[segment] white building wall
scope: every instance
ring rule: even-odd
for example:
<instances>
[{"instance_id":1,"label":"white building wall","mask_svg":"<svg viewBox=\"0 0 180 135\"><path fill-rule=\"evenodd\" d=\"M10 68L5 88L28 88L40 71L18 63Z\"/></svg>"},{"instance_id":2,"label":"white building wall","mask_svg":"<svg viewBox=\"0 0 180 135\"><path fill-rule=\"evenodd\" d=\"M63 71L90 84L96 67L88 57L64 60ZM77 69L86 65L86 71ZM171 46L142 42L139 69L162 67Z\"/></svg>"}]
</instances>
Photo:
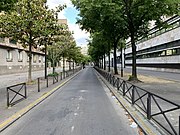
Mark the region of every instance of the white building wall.
<instances>
[{"instance_id":1,"label":"white building wall","mask_svg":"<svg viewBox=\"0 0 180 135\"><path fill-rule=\"evenodd\" d=\"M152 47L162 44L178 40L180 39L180 27L177 28L172 30L164 33L161 35L155 37L143 42L136 45L137 49L136 49L137 51L151 47ZM132 48L130 47L126 49L125 53L128 54L126 53L130 53L132 52Z\"/></svg>"}]
</instances>

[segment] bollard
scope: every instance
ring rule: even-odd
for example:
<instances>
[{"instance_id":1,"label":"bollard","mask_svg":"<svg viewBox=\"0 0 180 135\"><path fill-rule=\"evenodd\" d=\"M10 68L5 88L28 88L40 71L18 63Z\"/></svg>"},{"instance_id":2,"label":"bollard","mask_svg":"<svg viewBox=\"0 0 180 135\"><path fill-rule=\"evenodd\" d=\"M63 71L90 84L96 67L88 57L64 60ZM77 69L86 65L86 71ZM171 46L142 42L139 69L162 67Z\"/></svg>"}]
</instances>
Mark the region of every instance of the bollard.
<instances>
[{"instance_id":1,"label":"bollard","mask_svg":"<svg viewBox=\"0 0 180 135\"><path fill-rule=\"evenodd\" d=\"M123 80L122 84L123 82L123 96L125 96L125 81Z\"/></svg>"},{"instance_id":2,"label":"bollard","mask_svg":"<svg viewBox=\"0 0 180 135\"><path fill-rule=\"evenodd\" d=\"M179 117L179 135L180 135L180 115Z\"/></svg>"},{"instance_id":3,"label":"bollard","mask_svg":"<svg viewBox=\"0 0 180 135\"><path fill-rule=\"evenodd\" d=\"M63 76L62 72L60 73L61 79L62 81L62 74Z\"/></svg>"},{"instance_id":4,"label":"bollard","mask_svg":"<svg viewBox=\"0 0 180 135\"><path fill-rule=\"evenodd\" d=\"M119 90L119 78L117 78L117 90Z\"/></svg>"},{"instance_id":5,"label":"bollard","mask_svg":"<svg viewBox=\"0 0 180 135\"><path fill-rule=\"evenodd\" d=\"M9 108L9 92L7 87L7 105Z\"/></svg>"},{"instance_id":6,"label":"bollard","mask_svg":"<svg viewBox=\"0 0 180 135\"><path fill-rule=\"evenodd\" d=\"M135 99L135 92L134 87L136 86L133 86L132 93L132 105L134 105Z\"/></svg>"},{"instance_id":7,"label":"bollard","mask_svg":"<svg viewBox=\"0 0 180 135\"><path fill-rule=\"evenodd\" d=\"M40 78L36 78L38 79L38 92L40 92Z\"/></svg>"},{"instance_id":8,"label":"bollard","mask_svg":"<svg viewBox=\"0 0 180 135\"><path fill-rule=\"evenodd\" d=\"M47 75L46 84L47 82L47 88L48 86L48 77Z\"/></svg>"},{"instance_id":9,"label":"bollard","mask_svg":"<svg viewBox=\"0 0 180 135\"><path fill-rule=\"evenodd\" d=\"M27 90L26 83L24 84L25 86L25 98L27 98Z\"/></svg>"},{"instance_id":10,"label":"bollard","mask_svg":"<svg viewBox=\"0 0 180 135\"><path fill-rule=\"evenodd\" d=\"M150 93L148 93L147 104L147 117L150 121L151 117L151 97Z\"/></svg>"}]
</instances>

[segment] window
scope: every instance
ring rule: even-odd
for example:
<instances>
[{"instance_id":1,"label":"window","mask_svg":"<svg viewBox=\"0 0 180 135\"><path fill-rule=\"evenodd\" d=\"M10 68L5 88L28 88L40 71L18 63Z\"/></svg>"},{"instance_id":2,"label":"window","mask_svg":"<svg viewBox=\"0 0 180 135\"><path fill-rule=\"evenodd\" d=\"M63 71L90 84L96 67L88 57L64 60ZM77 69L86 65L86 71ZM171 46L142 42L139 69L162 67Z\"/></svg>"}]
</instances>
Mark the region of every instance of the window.
<instances>
[{"instance_id":1,"label":"window","mask_svg":"<svg viewBox=\"0 0 180 135\"><path fill-rule=\"evenodd\" d=\"M22 62L23 60L23 55L22 51L18 51L18 62Z\"/></svg>"},{"instance_id":2,"label":"window","mask_svg":"<svg viewBox=\"0 0 180 135\"><path fill-rule=\"evenodd\" d=\"M13 39L9 39L9 43L13 44L17 44L17 41Z\"/></svg>"},{"instance_id":3,"label":"window","mask_svg":"<svg viewBox=\"0 0 180 135\"><path fill-rule=\"evenodd\" d=\"M7 62L12 62L13 58L12 57L12 51L11 50L7 50L7 54L6 58Z\"/></svg>"},{"instance_id":4,"label":"window","mask_svg":"<svg viewBox=\"0 0 180 135\"><path fill-rule=\"evenodd\" d=\"M166 50L166 55L172 55L173 54L172 50Z\"/></svg>"},{"instance_id":5,"label":"window","mask_svg":"<svg viewBox=\"0 0 180 135\"><path fill-rule=\"evenodd\" d=\"M36 63L37 61L37 55L33 54L33 62Z\"/></svg>"},{"instance_id":6,"label":"window","mask_svg":"<svg viewBox=\"0 0 180 135\"><path fill-rule=\"evenodd\" d=\"M3 43L5 42L5 39L4 38L0 38L0 42Z\"/></svg>"},{"instance_id":7,"label":"window","mask_svg":"<svg viewBox=\"0 0 180 135\"><path fill-rule=\"evenodd\" d=\"M41 58L43 57L39 56L39 63L41 63Z\"/></svg>"}]
</instances>

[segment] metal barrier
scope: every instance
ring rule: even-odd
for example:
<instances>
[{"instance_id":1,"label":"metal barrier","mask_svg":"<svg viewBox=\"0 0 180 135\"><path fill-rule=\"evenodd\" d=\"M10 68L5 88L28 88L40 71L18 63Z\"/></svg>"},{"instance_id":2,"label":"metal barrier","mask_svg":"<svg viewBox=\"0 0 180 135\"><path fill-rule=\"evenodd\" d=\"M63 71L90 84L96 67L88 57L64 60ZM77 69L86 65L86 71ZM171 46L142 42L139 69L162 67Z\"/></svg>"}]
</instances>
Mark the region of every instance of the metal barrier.
<instances>
[{"instance_id":1,"label":"metal barrier","mask_svg":"<svg viewBox=\"0 0 180 135\"><path fill-rule=\"evenodd\" d=\"M7 87L7 104L8 108L9 106L13 106L14 105L22 100L27 98L27 96L26 83L19 83L21 84L12 85L14 86ZM15 93L15 94L10 100L10 92ZM20 98L16 100L15 100L18 95L21 97L22 98ZM20 91L25 91L23 93Z\"/></svg>"},{"instance_id":2,"label":"metal barrier","mask_svg":"<svg viewBox=\"0 0 180 135\"><path fill-rule=\"evenodd\" d=\"M136 86L130 82L124 80L107 72L104 71L97 68L95 68L107 81L115 87L116 87L118 92L122 94L127 100L129 102L133 105L137 105L137 109L141 110L146 115L147 119L151 120L151 119L164 129L168 134L173 135L180 135L180 117L178 113L176 113L177 116L176 121L171 118L172 114L170 114L176 112L174 111L179 111L180 107L180 105L177 104L153 93L149 92L148 91L137 86Z\"/></svg>"},{"instance_id":3,"label":"metal barrier","mask_svg":"<svg viewBox=\"0 0 180 135\"><path fill-rule=\"evenodd\" d=\"M7 87L7 107L12 106L17 103L21 101L22 100L27 98L27 92L26 83L19 83L21 84L17 84L12 86ZM80 68L77 68L72 71L72 70L64 72L65 74L65 76L63 76L63 72L60 72L58 75L54 76L50 77L52 76L47 76L47 79L45 79L42 77L37 78L37 83L34 83L38 86L34 86L37 87L38 92L40 92L40 91L45 84L45 87L49 87L50 83L52 82L54 84L58 82L59 81L59 77L60 75L60 80L62 80L64 78L68 77L81 70L82 68L83 67L78 67ZM18 96L18 99L16 98L18 95L22 97L20 99ZM13 97L12 94L10 93L15 93L15 94ZM22 92L23 90L23 94ZM10 97L12 96L12 98Z\"/></svg>"}]
</instances>

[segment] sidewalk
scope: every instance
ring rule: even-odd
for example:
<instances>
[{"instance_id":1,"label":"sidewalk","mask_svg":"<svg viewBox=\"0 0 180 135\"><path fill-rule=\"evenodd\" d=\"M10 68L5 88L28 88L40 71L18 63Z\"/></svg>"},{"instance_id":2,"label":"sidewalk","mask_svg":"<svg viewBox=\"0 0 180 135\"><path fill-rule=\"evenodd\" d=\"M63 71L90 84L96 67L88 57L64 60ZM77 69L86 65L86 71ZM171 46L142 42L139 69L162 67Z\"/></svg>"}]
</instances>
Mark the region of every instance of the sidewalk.
<instances>
[{"instance_id":1,"label":"sidewalk","mask_svg":"<svg viewBox=\"0 0 180 135\"><path fill-rule=\"evenodd\" d=\"M150 76L139 74L138 75L138 79L143 82L137 83L135 85L140 87L143 88L148 91L156 94L169 100L174 102L178 104L180 104L180 83L176 81L165 79L159 78L154 76ZM124 75L123 79L126 80L128 80L129 75L131 75L131 73L127 72L125 72ZM120 78L120 75L119 76Z\"/></svg>"},{"instance_id":2,"label":"sidewalk","mask_svg":"<svg viewBox=\"0 0 180 135\"><path fill-rule=\"evenodd\" d=\"M0 89L3 88L13 85L18 84L16 83L27 82L28 74L28 72L22 72L24 73L19 73L4 75L0 75ZM32 74L32 78L33 80L38 78L39 77L44 77L44 70L39 70L41 71L33 71ZM47 73L47 74L52 73L52 68L48 68ZM62 70L62 68L56 68L56 72L61 72Z\"/></svg>"},{"instance_id":3,"label":"sidewalk","mask_svg":"<svg viewBox=\"0 0 180 135\"><path fill-rule=\"evenodd\" d=\"M151 121L150 119L151 122L153 117L153 124L154 122L158 125L154 120L155 120L161 123L167 129L172 133L176 131L178 133L179 129L179 120L180 108L176 106L180 106L180 83L177 81L166 78L159 77L148 75L138 74L138 79L143 82L133 83L133 85L141 87L139 88L129 87L132 85L126 83L125 89L126 93L130 98L129 100L132 105L132 89L134 89L134 101L136 102L135 109L139 110L143 115L146 119L147 115L147 99L148 95L144 95L148 92L145 92L147 91L159 96L151 96L151 100L148 104L149 106L150 104ZM117 76L117 77L127 81L129 77L132 74L129 72L125 72L123 77L121 77L121 75L114 75ZM168 125L168 120L174 129L175 131L172 131L169 124ZM123 100L127 98L126 96L121 98L123 99ZM143 88L145 91L143 92L140 88ZM116 85L115 86L115 88L117 92ZM144 111L142 111L141 107L142 109L143 107ZM120 95L117 91L118 96ZM172 104L174 103L178 105L176 105ZM145 104L143 106L142 102L143 103ZM161 97L163 98L158 98ZM120 70L119 73L120 74Z\"/></svg>"},{"instance_id":4,"label":"sidewalk","mask_svg":"<svg viewBox=\"0 0 180 135\"><path fill-rule=\"evenodd\" d=\"M34 84L27 85L27 98L20 102L16 104L11 107L7 107L7 101L6 88L1 88L0 95L0 130L0 132L3 126L6 125L6 121L8 123L10 122L8 121L13 122L15 117L16 118L20 117L23 113L18 114L19 115L18 117L16 113L20 111L25 112L37 105L39 103L54 92L60 87L71 79L74 75L61 80L60 81L60 77L59 80L57 83L53 84L53 79L51 78L49 78L48 87L46 87L46 80L42 79L40 81L40 92L38 92L38 86L36 81ZM42 72L39 71L37 75L35 76L40 76L40 73ZM11 96L16 94L14 93ZM21 75L24 74L23 72ZM21 110L24 109L25 107L25 110ZM20 79L23 80L23 79L24 78ZM18 100L18 95L17 98ZM13 78L12 76L11 78ZM20 83L19 81L18 83ZM76 73L75 74L76 76ZM5 120L5 123L4 122Z\"/></svg>"}]
</instances>

